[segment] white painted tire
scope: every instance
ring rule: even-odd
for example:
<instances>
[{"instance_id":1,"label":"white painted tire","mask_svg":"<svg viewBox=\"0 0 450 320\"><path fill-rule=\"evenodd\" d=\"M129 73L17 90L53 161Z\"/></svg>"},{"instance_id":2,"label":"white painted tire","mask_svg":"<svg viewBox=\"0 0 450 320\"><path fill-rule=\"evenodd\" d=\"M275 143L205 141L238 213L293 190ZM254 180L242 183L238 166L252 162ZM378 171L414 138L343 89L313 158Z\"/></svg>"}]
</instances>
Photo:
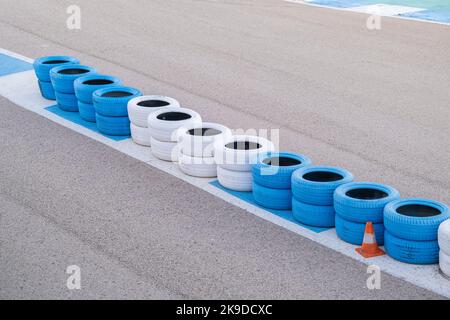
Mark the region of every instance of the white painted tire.
<instances>
[{"instance_id":1,"label":"white painted tire","mask_svg":"<svg viewBox=\"0 0 450 320\"><path fill-rule=\"evenodd\" d=\"M438 239L440 250L444 252L448 255L450 256L450 219L447 220L440 224L438 231Z\"/></svg>"},{"instance_id":2,"label":"white painted tire","mask_svg":"<svg viewBox=\"0 0 450 320\"><path fill-rule=\"evenodd\" d=\"M196 112L190 109L174 107L170 107L168 108L164 108L158 111L151 113L148 118L148 127L150 130L151 137L163 142L178 142L178 130L183 127L196 126L201 126L202 120L200 115Z\"/></svg>"},{"instance_id":3,"label":"white painted tire","mask_svg":"<svg viewBox=\"0 0 450 320\"><path fill-rule=\"evenodd\" d=\"M170 107L181 107L178 101L172 98L164 96L154 95L148 95L146 96L142 96L131 99L128 103L128 112L131 123L132 123L139 127L148 127L148 117L151 113L156 112L162 109Z\"/></svg>"},{"instance_id":4,"label":"white painted tire","mask_svg":"<svg viewBox=\"0 0 450 320\"><path fill-rule=\"evenodd\" d=\"M214 144L215 142L229 139L232 135L232 133L230 129L220 124L204 122L199 126L195 125L187 127L180 128L178 134L183 154L195 157L213 157L214 153Z\"/></svg>"},{"instance_id":5,"label":"white painted tire","mask_svg":"<svg viewBox=\"0 0 450 320\"><path fill-rule=\"evenodd\" d=\"M224 187L236 191L252 191L252 186L253 180L251 171L234 171L226 169L218 165L217 170L217 175L219 183Z\"/></svg>"},{"instance_id":6,"label":"white painted tire","mask_svg":"<svg viewBox=\"0 0 450 320\"><path fill-rule=\"evenodd\" d=\"M223 168L233 171L251 171L253 166L257 161L258 155L264 152L275 150L272 142L262 137L243 135L236 135L222 141L215 142L214 147L214 155L216 163ZM234 145L239 149L230 148L230 145ZM249 147L251 149L241 149Z\"/></svg>"},{"instance_id":7,"label":"white painted tire","mask_svg":"<svg viewBox=\"0 0 450 320\"><path fill-rule=\"evenodd\" d=\"M208 178L212 178L217 176L217 165L216 165L213 157L193 157L186 155L181 151L179 154L178 159L179 167L181 171L188 175L196 177Z\"/></svg>"},{"instance_id":8,"label":"white painted tire","mask_svg":"<svg viewBox=\"0 0 450 320\"><path fill-rule=\"evenodd\" d=\"M166 142L160 141L152 137L151 138L151 146L152 154L157 158L161 160L175 162L178 160L179 147L177 142Z\"/></svg>"},{"instance_id":9,"label":"white painted tire","mask_svg":"<svg viewBox=\"0 0 450 320\"><path fill-rule=\"evenodd\" d=\"M148 128L145 128L137 126L132 123L131 122L130 127L130 128L132 139L135 143L144 146L149 147L151 146L150 135Z\"/></svg>"},{"instance_id":10,"label":"white painted tire","mask_svg":"<svg viewBox=\"0 0 450 320\"><path fill-rule=\"evenodd\" d=\"M441 250L440 249L439 258L439 265L442 272L448 277L450 277L450 255L448 255L444 252Z\"/></svg>"}]
</instances>

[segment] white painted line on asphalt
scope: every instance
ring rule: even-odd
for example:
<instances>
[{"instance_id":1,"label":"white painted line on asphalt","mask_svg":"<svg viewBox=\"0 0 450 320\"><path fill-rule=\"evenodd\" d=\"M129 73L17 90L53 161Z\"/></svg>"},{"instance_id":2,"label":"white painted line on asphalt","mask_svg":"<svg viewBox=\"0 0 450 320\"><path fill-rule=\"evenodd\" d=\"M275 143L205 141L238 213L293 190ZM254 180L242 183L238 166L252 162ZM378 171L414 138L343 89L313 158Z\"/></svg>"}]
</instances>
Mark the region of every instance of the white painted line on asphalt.
<instances>
[{"instance_id":1,"label":"white painted line on asphalt","mask_svg":"<svg viewBox=\"0 0 450 320\"><path fill-rule=\"evenodd\" d=\"M384 272L441 295L450 298L450 281L443 278L437 265L422 266L405 264L394 260L386 255L366 260L355 252L355 246L345 243L338 238L334 229L318 233L286 220L258 207L252 205L209 184L213 179L197 178L188 176L181 172L176 163L162 161L152 156L150 148L140 146L134 143L130 139L119 141L112 140L100 134L60 117L44 108L55 105L54 101L45 100L41 97L34 71L28 71L0 77L0 95L14 103L28 110L36 113L50 120L111 147L114 149L176 177L249 212L263 219L343 254L366 265L376 264ZM25 57L25 59L33 60Z\"/></svg>"},{"instance_id":2,"label":"white painted line on asphalt","mask_svg":"<svg viewBox=\"0 0 450 320\"><path fill-rule=\"evenodd\" d=\"M369 14L373 14L381 16L396 16L401 14L418 12L426 9L412 7L392 5L382 4L371 5L354 7L348 8L349 11L359 12Z\"/></svg>"}]
</instances>

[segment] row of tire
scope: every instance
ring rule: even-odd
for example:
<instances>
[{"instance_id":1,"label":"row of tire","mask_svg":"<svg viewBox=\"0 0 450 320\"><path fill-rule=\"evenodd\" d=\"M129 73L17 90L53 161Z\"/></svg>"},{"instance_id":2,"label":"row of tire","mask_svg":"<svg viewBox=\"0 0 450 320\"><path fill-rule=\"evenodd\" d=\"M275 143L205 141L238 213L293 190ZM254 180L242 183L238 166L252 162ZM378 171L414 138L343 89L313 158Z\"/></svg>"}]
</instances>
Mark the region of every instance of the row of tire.
<instances>
[{"instance_id":1,"label":"row of tire","mask_svg":"<svg viewBox=\"0 0 450 320\"><path fill-rule=\"evenodd\" d=\"M219 124L204 122L197 112L180 106L179 102L172 98L160 96L143 96L139 90L123 86L121 81L114 77L97 74L93 68L80 65L78 60L72 57L54 56L37 59L34 65L42 95L48 99L55 99L62 110L76 112L86 121L96 122L100 132L110 135L131 135L135 143L151 148L152 153L158 158L167 161L177 161L181 170L186 174L199 177L217 177L220 184L226 188L238 191L252 191L256 203L267 208L282 210L292 210L294 219L306 225L320 227L336 227L337 235L344 241L358 245L362 244L366 222L371 221L374 225L377 242L384 245L388 254L395 259L409 263L429 264L440 261L442 270L450 270L449 246L450 229L443 227L438 236L438 226L449 218L448 207L432 200L416 199L401 199L398 191L391 187L374 183L353 182L354 176L345 169L321 166L312 166L309 158L303 155L283 152L275 152L273 143L262 137L242 135L232 135L231 130ZM439 260L439 244L441 249Z\"/></svg>"}]
</instances>

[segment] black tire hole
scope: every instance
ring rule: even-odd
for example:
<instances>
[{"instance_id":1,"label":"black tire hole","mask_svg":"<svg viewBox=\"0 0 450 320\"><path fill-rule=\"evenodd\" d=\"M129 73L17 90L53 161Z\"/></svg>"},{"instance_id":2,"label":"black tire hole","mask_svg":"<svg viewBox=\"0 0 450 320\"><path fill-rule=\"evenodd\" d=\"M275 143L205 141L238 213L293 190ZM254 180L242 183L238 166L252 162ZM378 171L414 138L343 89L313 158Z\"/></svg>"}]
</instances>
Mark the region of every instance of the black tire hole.
<instances>
[{"instance_id":1,"label":"black tire hole","mask_svg":"<svg viewBox=\"0 0 450 320\"><path fill-rule=\"evenodd\" d=\"M49 60L51 61L46 61L42 63L44 64L60 64L67 63L70 61L64 60Z\"/></svg>"},{"instance_id":2,"label":"black tire hole","mask_svg":"<svg viewBox=\"0 0 450 320\"><path fill-rule=\"evenodd\" d=\"M247 141L237 141L229 143L226 146L226 148L237 150L254 150L262 148L262 145L258 143Z\"/></svg>"},{"instance_id":3,"label":"black tire hole","mask_svg":"<svg viewBox=\"0 0 450 320\"><path fill-rule=\"evenodd\" d=\"M191 118L191 115L181 112L166 112L168 113L163 113L157 116L157 119L167 121L179 121L186 120Z\"/></svg>"},{"instance_id":4,"label":"black tire hole","mask_svg":"<svg viewBox=\"0 0 450 320\"><path fill-rule=\"evenodd\" d=\"M213 136L218 135L222 133L222 131L216 129L210 128L195 128L187 131L188 134L194 136L202 136L206 137L209 136Z\"/></svg>"},{"instance_id":5,"label":"black tire hole","mask_svg":"<svg viewBox=\"0 0 450 320\"><path fill-rule=\"evenodd\" d=\"M337 173L324 171L316 171L314 172L310 172L303 175L303 179L314 182L332 182L341 180L345 177Z\"/></svg>"},{"instance_id":6,"label":"black tire hole","mask_svg":"<svg viewBox=\"0 0 450 320\"><path fill-rule=\"evenodd\" d=\"M145 100L147 101L142 101L137 104L139 106L152 108L157 107L162 107L167 106L171 103L169 103L165 101L157 100Z\"/></svg>"},{"instance_id":7,"label":"black tire hole","mask_svg":"<svg viewBox=\"0 0 450 320\"><path fill-rule=\"evenodd\" d=\"M272 158L267 158L263 160L263 163L267 165L274 166L282 166L280 167L293 166L300 165L302 162L297 159L292 158L288 157L270 157Z\"/></svg>"},{"instance_id":8,"label":"black tire hole","mask_svg":"<svg viewBox=\"0 0 450 320\"><path fill-rule=\"evenodd\" d=\"M132 96L133 94L129 92L123 91L111 91L106 93L105 93L101 96L104 97L118 97L116 98L123 97Z\"/></svg>"},{"instance_id":9,"label":"black tire hole","mask_svg":"<svg viewBox=\"0 0 450 320\"><path fill-rule=\"evenodd\" d=\"M90 85L104 85L113 84L114 82L110 80L102 79L91 79L93 80L88 80L83 82L83 84Z\"/></svg>"},{"instance_id":10,"label":"black tire hole","mask_svg":"<svg viewBox=\"0 0 450 320\"><path fill-rule=\"evenodd\" d=\"M400 214L407 216L416 217L427 217L436 216L442 213L441 211L436 208L430 206L424 205L405 205L397 208L396 211Z\"/></svg>"},{"instance_id":11,"label":"black tire hole","mask_svg":"<svg viewBox=\"0 0 450 320\"><path fill-rule=\"evenodd\" d=\"M356 189L350 190L346 192L346 195L352 198L364 200L373 200L380 199L388 197L388 194L385 192L377 189L365 188L358 188Z\"/></svg>"},{"instance_id":12,"label":"black tire hole","mask_svg":"<svg viewBox=\"0 0 450 320\"><path fill-rule=\"evenodd\" d=\"M89 71L90 70L82 69L72 68L74 69L66 69L58 71L59 74L73 75L80 74L88 73Z\"/></svg>"}]
</instances>

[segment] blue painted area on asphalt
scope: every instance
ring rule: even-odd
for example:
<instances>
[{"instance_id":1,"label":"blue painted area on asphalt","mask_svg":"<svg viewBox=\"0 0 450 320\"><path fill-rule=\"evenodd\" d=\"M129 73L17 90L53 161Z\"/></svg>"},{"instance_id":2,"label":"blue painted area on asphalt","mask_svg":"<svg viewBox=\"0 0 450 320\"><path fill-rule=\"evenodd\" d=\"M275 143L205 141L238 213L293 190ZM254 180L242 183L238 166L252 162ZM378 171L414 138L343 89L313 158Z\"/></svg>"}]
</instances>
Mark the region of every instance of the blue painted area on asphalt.
<instances>
[{"instance_id":1,"label":"blue painted area on asphalt","mask_svg":"<svg viewBox=\"0 0 450 320\"><path fill-rule=\"evenodd\" d=\"M4 76L20 72L32 70L33 69L33 65L31 63L0 53L0 76Z\"/></svg>"},{"instance_id":2,"label":"blue painted area on asphalt","mask_svg":"<svg viewBox=\"0 0 450 320\"><path fill-rule=\"evenodd\" d=\"M293 218L292 211L288 210L276 210L265 208L255 203L253 197L252 192L244 192L236 191L225 188L221 186L217 179L209 183L215 187L226 192L231 195L244 201L252 205L262 209L284 219L294 223L310 230L314 232L318 233L331 229L327 228L314 227L305 225L298 222Z\"/></svg>"},{"instance_id":3,"label":"blue painted area on asphalt","mask_svg":"<svg viewBox=\"0 0 450 320\"><path fill-rule=\"evenodd\" d=\"M431 10L425 10L427 11L423 11L411 13L400 14L400 16L405 17L413 18L416 19L427 20L437 22L446 23L450 23L450 11L446 12L442 12Z\"/></svg>"},{"instance_id":4,"label":"blue painted area on asphalt","mask_svg":"<svg viewBox=\"0 0 450 320\"><path fill-rule=\"evenodd\" d=\"M126 140L130 138L130 136L113 136L102 134L98 129L96 123L86 121L80 117L79 113L77 112L67 112L62 110L56 105L45 108L45 109L67 120L84 127L90 130L100 134L112 140L119 141Z\"/></svg>"}]
</instances>

